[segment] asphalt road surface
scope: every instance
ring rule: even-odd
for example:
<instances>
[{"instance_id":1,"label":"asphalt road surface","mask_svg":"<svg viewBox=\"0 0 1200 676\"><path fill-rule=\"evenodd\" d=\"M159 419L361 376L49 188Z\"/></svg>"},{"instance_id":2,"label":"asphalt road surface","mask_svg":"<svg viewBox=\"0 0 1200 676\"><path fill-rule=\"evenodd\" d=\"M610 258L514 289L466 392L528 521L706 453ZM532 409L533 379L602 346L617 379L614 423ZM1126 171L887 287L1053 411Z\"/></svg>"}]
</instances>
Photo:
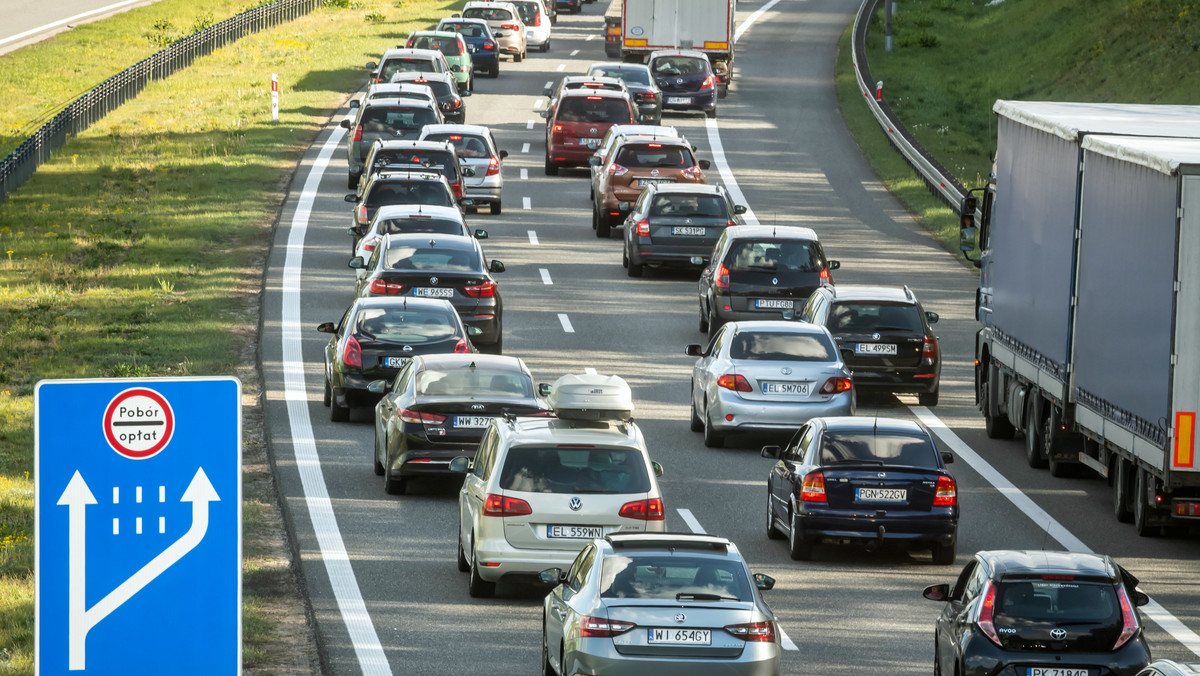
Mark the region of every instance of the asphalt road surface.
<instances>
[{"instance_id":1,"label":"asphalt road surface","mask_svg":"<svg viewBox=\"0 0 1200 676\"><path fill-rule=\"evenodd\" d=\"M773 575L779 584L766 595L786 634L783 673L910 674L930 672L933 620L941 608L919 594L927 584L951 581L973 551L1002 548L1090 549L1111 554L1142 580L1142 587L1159 605L1150 608L1175 634L1146 619L1154 656L1194 661L1200 649L1200 605L1195 602L1200 570L1200 543L1192 537L1142 538L1112 517L1110 492L1101 478L1056 479L1025 464L1021 442L988 440L973 401L972 369L976 275L930 239L875 179L840 119L832 79L837 42L859 3L839 0L781 0L759 18L739 41L735 82L715 124L690 114L665 117L699 147L699 156L716 160L710 134L718 134L727 165L707 172L710 181L734 179L760 222L813 227L830 257L841 261L838 283L907 284L941 320L936 328L944 358L940 406L926 411L911 396L859 398L859 413L924 419L953 453L962 514L958 565L933 567L927 554L824 548L812 562L791 562L783 545L764 536L765 480L772 463L757 454L764 437L734 437L726 450L708 450L688 427L689 343L700 343L694 274L674 273L628 279L620 264L620 240L598 241L590 227L587 170L565 170L557 178L543 175L544 125L536 113L545 83L605 59L600 31L604 3L587 5L582 16L563 15L554 30L552 51L515 64L504 61L499 79L478 78L475 95L468 99L468 122L490 124L507 158L504 214L471 216L469 225L489 229L485 252L509 267L498 279L505 302L505 353L523 357L542 383L589 367L624 377L634 390L639 425L666 473L661 480L670 530L702 530L733 539L754 571ZM336 321L351 301L354 275L347 267L349 205L343 202L346 181L343 109L300 165L282 218L267 273L262 349L269 427L288 516L294 522L304 577L333 673L533 673L539 670L541 590L504 585L494 601L469 599L466 576L455 569L456 483L412 484L410 496L387 496L371 467L373 431L368 411L358 411L350 424L332 424L322 401L322 321ZM742 1L737 14L742 22L764 3Z\"/></svg>"}]
</instances>

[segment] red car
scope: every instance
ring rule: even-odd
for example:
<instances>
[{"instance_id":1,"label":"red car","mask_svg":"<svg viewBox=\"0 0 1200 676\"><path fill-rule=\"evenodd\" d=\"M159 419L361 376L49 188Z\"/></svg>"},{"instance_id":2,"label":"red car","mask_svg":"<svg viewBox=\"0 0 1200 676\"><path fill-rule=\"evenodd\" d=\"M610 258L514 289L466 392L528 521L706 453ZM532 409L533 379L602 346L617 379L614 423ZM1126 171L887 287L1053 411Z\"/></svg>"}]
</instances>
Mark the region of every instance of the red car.
<instances>
[{"instance_id":1,"label":"red car","mask_svg":"<svg viewBox=\"0 0 1200 676\"><path fill-rule=\"evenodd\" d=\"M631 124L639 119L627 93L603 90L566 90L557 104L547 118L545 170L546 175L557 175L560 166L585 166L610 127L615 124Z\"/></svg>"}]
</instances>

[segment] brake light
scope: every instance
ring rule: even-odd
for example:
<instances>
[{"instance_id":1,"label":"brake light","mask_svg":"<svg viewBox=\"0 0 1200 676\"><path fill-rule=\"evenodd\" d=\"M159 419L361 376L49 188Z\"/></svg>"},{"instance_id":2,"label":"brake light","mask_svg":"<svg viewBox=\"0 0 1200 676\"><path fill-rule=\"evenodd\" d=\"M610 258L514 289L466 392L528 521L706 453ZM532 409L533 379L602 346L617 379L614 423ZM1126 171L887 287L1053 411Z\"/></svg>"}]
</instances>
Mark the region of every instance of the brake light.
<instances>
[{"instance_id":1,"label":"brake light","mask_svg":"<svg viewBox=\"0 0 1200 676\"><path fill-rule=\"evenodd\" d=\"M822 472L818 471L809 474L804 477L802 484L800 498L804 502L826 502L826 497L824 477Z\"/></svg>"},{"instance_id":2,"label":"brake light","mask_svg":"<svg viewBox=\"0 0 1200 676\"><path fill-rule=\"evenodd\" d=\"M388 281L382 278L374 278L368 286L369 293L376 295L401 295L403 288L403 284Z\"/></svg>"},{"instance_id":3,"label":"brake light","mask_svg":"<svg viewBox=\"0 0 1200 676\"><path fill-rule=\"evenodd\" d=\"M686 178L696 180L703 180L703 175L699 166L695 165L682 171L683 176Z\"/></svg>"},{"instance_id":4,"label":"brake light","mask_svg":"<svg viewBox=\"0 0 1200 676\"><path fill-rule=\"evenodd\" d=\"M1123 625L1122 630L1114 645L1114 650L1122 646L1135 636L1138 630L1138 621L1131 602L1125 589L1124 585L1118 585L1118 596L1121 608L1122 619Z\"/></svg>"},{"instance_id":5,"label":"brake light","mask_svg":"<svg viewBox=\"0 0 1200 676\"><path fill-rule=\"evenodd\" d=\"M921 355L922 359L933 359L937 357L938 351L937 343L935 338L927 336L925 337Z\"/></svg>"},{"instance_id":6,"label":"brake light","mask_svg":"<svg viewBox=\"0 0 1200 676\"><path fill-rule=\"evenodd\" d=\"M661 148L663 144L655 143L651 143L647 144L649 148Z\"/></svg>"},{"instance_id":7,"label":"brake light","mask_svg":"<svg viewBox=\"0 0 1200 676\"><path fill-rule=\"evenodd\" d=\"M618 164L614 163L609 165L608 169L608 173L612 176L622 176L628 173L628 169Z\"/></svg>"},{"instance_id":8,"label":"brake light","mask_svg":"<svg viewBox=\"0 0 1200 676\"><path fill-rule=\"evenodd\" d=\"M401 409L399 416L402 422L427 425L444 425L448 416L436 414L416 411L409 409Z\"/></svg>"},{"instance_id":9,"label":"brake light","mask_svg":"<svg viewBox=\"0 0 1200 676\"><path fill-rule=\"evenodd\" d=\"M424 78L418 78L411 81L414 83L419 84L426 84L430 81Z\"/></svg>"},{"instance_id":10,"label":"brake light","mask_svg":"<svg viewBox=\"0 0 1200 676\"><path fill-rule=\"evenodd\" d=\"M542 24L542 17L540 13L534 18L534 26L541 26Z\"/></svg>"},{"instance_id":11,"label":"brake light","mask_svg":"<svg viewBox=\"0 0 1200 676\"><path fill-rule=\"evenodd\" d=\"M460 338L456 344L454 348L453 352L457 354L465 354L470 352L470 347L465 339Z\"/></svg>"},{"instance_id":12,"label":"brake light","mask_svg":"<svg viewBox=\"0 0 1200 676\"><path fill-rule=\"evenodd\" d=\"M456 198L462 198L463 194L462 185L456 182L451 184L451 188L453 193Z\"/></svg>"},{"instance_id":13,"label":"brake light","mask_svg":"<svg viewBox=\"0 0 1200 676\"><path fill-rule=\"evenodd\" d=\"M495 494L488 494L485 499L483 514L485 516L502 517L519 516L532 514L532 510L528 502L521 499Z\"/></svg>"},{"instance_id":14,"label":"brake light","mask_svg":"<svg viewBox=\"0 0 1200 676\"><path fill-rule=\"evenodd\" d=\"M611 620L593 616L581 616L579 624L581 637L587 637L610 638L626 632L637 626L631 622Z\"/></svg>"},{"instance_id":15,"label":"brake light","mask_svg":"<svg viewBox=\"0 0 1200 676\"><path fill-rule=\"evenodd\" d=\"M361 225L367 225L368 221L368 212L365 204L359 204L356 208L356 220Z\"/></svg>"},{"instance_id":16,"label":"brake light","mask_svg":"<svg viewBox=\"0 0 1200 676\"><path fill-rule=\"evenodd\" d=\"M352 140L355 142L362 142L362 125L360 124L355 127Z\"/></svg>"},{"instance_id":17,"label":"brake light","mask_svg":"<svg viewBox=\"0 0 1200 676\"><path fill-rule=\"evenodd\" d=\"M636 93L636 98L643 101L650 101L654 100L654 96L653 92L649 91L644 91Z\"/></svg>"},{"instance_id":18,"label":"brake light","mask_svg":"<svg viewBox=\"0 0 1200 676\"><path fill-rule=\"evenodd\" d=\"M483 42L483 48L486 50L490 50L495 49L495 43L490 39Z\"/></svg>"},{"instance_id":19,"label":"brake light","mask_svg":"<svg viewBox=\"0 0 1200 676\"><path fill-rule=\"evenodd\" d=\"M954 479L948 476L939 476L936 486L935 495L933 502L933 506L956 506L956 485Z\"/></svg>"},{"instance_id":20,"label":"brake light","mask_svg":"<svg viewBox=\"0 0 1200 676\"><path fill-rule=\"evenodd\" d=\"M489 298L495 296L495 283L489 280L478 285L466 286L463 287L463 292L468 296L476 298Z\"/></svg>"},{"instance_id":21,"label":"brake light","mask_svg":"<svg viewBox=\"0 0 1200 676\"><path fill-rule=\"evenodd\" d=\"M498 175L500 171L499 165L499 161L497 157L492 157L489 162L489 164L486 172L486 176L491 176Z\"/></svg>"},{"instance_id":22,"label":"brake light","mask_svg":"<svg viewBox=\"0 0 1200 676\"><path fill-rule=\"evenodd\" d=\"M763 622L729 625L724 627L724 630L731 634L748 642L772 642L776 641L776 635L774 623L770 621Z\"/></svg>"},{"instance_id":23,"label":"brake light","mask_svg":"<svg viewBox=\"0 0 1200 676\"><path fill-rule=\"evenodd\" d=\"M829 271L827 268L821 270L819 274L819 282L821 286L830 286L832 283L831 276Z\"/></svg>"},{"instance_id":24,"label":"brake light","mask_svg":"<svg viewBox=\"0 0 1200 676\"><path fill-rule=\"evenodd\" d=\"M726 289L729 288L729 269L723 264L721 264L718 269L715 279L715 286L718 288L722 288Z\"/></svg>"},{"instance_id":25,"label":"brake light","mask_svg":"<svg viewBox=\"0 0 1200 676\"><path fill-rule=\"evenodd\" d=\"M448 140L454 141L458 141L462 140L463 137L460 135L450 135Z\"/></svg>"},{"instance_id":26,"label":"brake light","mask_svg":"<svg viewBox=\"0 0 1200 676\"><path fill-rule=\"evenodd\" d=\"M414 43L414 41L411 37L406 43L406 48L411 48Z\"/></svg>"},{"instance_id":27,"label":"brake light","mask_svg":"<svg viewBox=\"0 0 1200 676\"><path fill-rule=\"evenodd\" d=\"M457 108L461 107L462 103L462 99L456 97L451 100L451 108Z\"/></svg>"},{"instance_id":28,"label":"brake light","mask_svg":"<svg viewBox=\"0 0 1200 676\"><path fill-rule=\"evenodd\" d=\"M586 99L589 100L603 100L604 97L594 96L587 96Z\"/></svg>"},{"instance_id":29,"label":"brake light","mask_svg":"<svg viewBox=\"0 0 1200 676\"><path fill-rule=\"evenodd\" d=\"M742 375L732 374L723 374L717 380L717 386L734 391L745 392L749 392L753 391L747 380Z\"/></svg>"},{"instance_id":30,"label":"brake light","mask_svg":"<svg viewBox=\"0 0 1200 676\"><path fill-rule=\"evenodd\" d=\"M835 394L844 392L852 389L852 381L846 378L832 377L826 381L819 391L820 394Z\"/></svg>"},{"instance_id":31,"label":"brake light","mask_svg":"<svg viewBox=\"0 0 1200 676\"><path fill-rule=\"evenodd\" d=\"M701 85L701 89L710 89L715 87L717 82L715 75L709 74L705 79Z\"/></svg>"},{"instance_id":32,"label":"brake light","mask_svg":"<svg viewBox=\"0 0 1200 676\"><path fill-rule=\"evenodd\" d=\"M515 32L519 32L520 26L516 24L504 24L500 27L503 29L507 29L511 30Z\"/></svg>"},{"instance_id":33,"label":"brake light","mask_svg":"<svg viewBox=\"0 0 1200 676\"><path fill-rule=\"evenodd\" d=\"M361 245L361 247L365 253L369 253L374 251L378 244L380 238L372 237L365 240Z\"/></svg>"},{"instance_id":34,"label":"brake light","mask_svg":"<svg viewBox=\"0 0 1200 676\"><path fill-rule=\"evenodd\" d=\"M555 124L552 129L553 133L557 134L562 132L563 130L563 126L559 124Z\"/></svg>"},{"instance_id":35,"label":"brake light","mask_svg":"<svg viewBox=\"0 0 1200 676\"><path fill-rule=\"evenodd\" d=\"M349 335L346 341L343 352L343 363L348 366L362 369L362 356L361 347L358 341L353 335Z\"/></svg>"},{"instance_id":36,"label":"brake light","mask_svg":"<svg viewBox=\"0 0 1200 676\"><path fill-rule=\"evenodd\" d=\"M664 521L665 517L662 500L659 498L651 498L631 502L624 504L620 509L618 514L620 517L645 521Z\"/></svg>"},{"instance_id":37,"label":"brake light","mask_svg":"<svg viewBox=\"0 0 1200 676\"><path fill-rule=\"evenodd\" d=\"M638 236L649 236L650 234L649 221L646 219L641 219L636 224Z\"/></svg>"},{"instance_id":38,"label":"brake light","mask_svg":"<svg viewBox=\"0 0 1200 676\"><path fill-rule=\"evenodd\" d=\"M996 590L990 580L985 584L985 590L982 601L979 608L978 618L976 624L985 636L998 646L1000 646L1001 642L998 636L993 623L993 618L995 602Z\"/></svg>"}]
</instances>

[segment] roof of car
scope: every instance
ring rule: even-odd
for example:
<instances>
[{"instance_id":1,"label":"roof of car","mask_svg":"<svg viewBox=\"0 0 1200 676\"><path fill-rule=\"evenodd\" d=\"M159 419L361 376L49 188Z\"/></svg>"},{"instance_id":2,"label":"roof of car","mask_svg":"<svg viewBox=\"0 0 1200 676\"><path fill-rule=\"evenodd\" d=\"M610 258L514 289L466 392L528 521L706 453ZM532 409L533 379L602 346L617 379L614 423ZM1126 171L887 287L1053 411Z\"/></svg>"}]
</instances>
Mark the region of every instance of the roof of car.
<instances>
[{"instance_id":1,"label":"roof of car","mask_svg":"<svg viewBox=\"0 0 1200 676\"><path fill-rule=\"evenodd\" d=\"M975 555L987 563L997 577L1019 574L1040 573L1085 575L1103 577L1115 580L1117 575L1113 562L1107 555L1083 552L1072 552L1037 550L992 550L979 552Z\"/></svg>"},{"instance_id":2,"label":"roof of car","mask_svg":"<svg viewBox=\"0 0 1200 676\"><path fill-rule=\"evenodd\" d=\"M655 183L647 187L652 187L655 194L706 194L723 196L725 193L723 186L716 184L672 183Z\"/></svg>"},{"instance_id":3,"label":"roof of car","mask_svg":"<svg viewBox=\"0 0 1200 676\"><path fill-rule=\"evenodd\" d=\"M433 124L424 126L423 134L442 133L449 133L472 134L486 136L490 136L490 128L484 125L462 124Z\"/></svg>"},{"instance_id":4,"label":"roof of car","mask_svg":"<svg viewBox=\"0 0 1200 676\"><path fill-rule=\"evenodd\" d=\"M369 86L368 91L372 92L415 91L419 92L430 89L425 85L409 81L407 82L396 82L374 83Z\"/></svg>"},{"instance_id":5,"label":"roof of car","mask_svg":"<svg viewBox=\"0 0 1200 676\"><path fill-rule=\"evenodd\" d=\"M468 236L424 233L407 233L403 234L389 234L384 236L383 248L402 245L412 245L422 247L430 247L431 242L434 248L453 250L475 250L478 246L477 240Z\"/></svg>"},{"instance_id":6,"label":"roof of car","mask_svg":"<svg viewBox=\"0 0 1200 676\"><path fill-rule=\"evenodd\" d=\"M662 550L688 549L690 553L697 551L714 553L722 555L732 554L737 555L737 547L727 538L703 534L667 532L665 533L613 533L603 539L615 549L627 550L631 549Z\"/></svg>"},{"instance_id":7,"label":"roof of car","mask_svg":"<svg viewBox=\"0 0 1200 676\"><path fill-rule=\"evenodd\" d=\"M902 433L909 434L917 432L926 433L925 429L918 421L905 419L867 416L830 416L819 418L824 427L829 430L849 432L854 431L869 431L889 433Z\"/></svg>"},{"instance_id":8,"label":"roof of car","mask_svg":"<svg viewBox=\"0 0 1200 676\"><path fill-rule=\"evenodd\" d=\"M584 444L635 448L645 451L643 438L639 429L632 422L610 421L592 421L588 422L565 420L553 417L518 417L497 426L501 434L511 437L508 445L533 445Z\"/></svg>"},{"instance_id":9,"label":"roof of car","mask_svg":"<svg viewBox=\"0 0 1200 676\"><path fill-rule=\"evenodd\" d=\"M439 20L439 25L446 22L457 23L463 22L480 24L487 26L486 20L472 17L454 16L456 17L445 17Z\"/></svg>"},{"instance_id":10,"label":"roof of car","mask_svg":"<svg viewBox=\"0 0 1200 676\"><path fill-rule=\"evenodd\" d=\"M612 62L594 62L587 68L588 72L597 68L631 70L649 70L648 66L644 64L638 63Z\"/></svg>"},{"instance_id":11,"label":"roof of car","mask_svg":"<svg viewBox=\"0 0 1200 676\"><path fill-rule=\"evenodd\" d=\"M436 58L443 55L437 50L414 48L401 47L386 50L381 57L381 61L391 58L412 57Z\"/></svg>"},{"instance_id":12,"label":"roof of car","mask_svg":"<svg viewBox=\"0 0 1200 676\"><path fill-rule=\"evenodd\" d=\"M386 107L409 108L422 108L428 110L436 110L431 101L423 100L419 100L407 98L398 98L381 97L377 98L370 98L362 102L363 107Z\"/></svg>"},{"instance_id":13,"label":"roof of car","mask_svg":"<svg viewBox=\"0 0 1200 676\"><path fill-rule=\"evenodd\" d=\"M603 89L572 89L562 91L562 98L574 98L592 96L598 96L612 98L617 98L628 101L628 94L624 91L619 91Z\"/></svg>"},{"instance_id":14,"label":"roof of car","mask_svg":"<svg viewBox=\"0 0 1200 676\"><path fill-rule=\"evenodd\" d=\"M441 206L406 204L398 204L396 205L385 205L378 208L375 215L376 220L400 218L416 214L442 218L464 222L463 214L458 208Z\"/></svg>"},{"instance_id":15,"label":"roof of car","mask_svg":"<svg viewBox=\"0 0 1200 676\"><path fill-rule=\"evenodd\" d=\"M581 75L571 75L565 76L562 80L563 84L583 82L598 82L608 84L615 84L624 85L624 81L618 78L606 76L595 76L585 74Z\"/></svg>"},{"instance_id":16,"label":"roof of car","mask_svg":"<svg viewBox=\"0 0 1200 676\"><path fill-rule=\"evenodd\" d=\"M515 5L509 2L494 0L474 0L476 1L467 2L463 9L464 10L472 8L479 8L493 6L503 6L507 5L515 9Z\"/></svg>"},{"instance_id":17,"label":"roof of car","mask_svg":"<svg viewBox=\"0 0 1200 676\"><path fill-rule=\"evenodd\" d=\"M827 329L822 326L805 322L772 320L745 320L727 323L736 331L771 331L779 333L818 334L827 334Z\"/></svg>"},{"instance_id":18,"label":"roof of car","mask_svg":"<svg viewBox=\"0 0 1200 676\"><path fill-rule=\"evenodd\" d=\"M885 301L889 302L916 303L916 298L907 286L898 287L890 286L860 285L851 285L839 284L829 287L825 287L831 295L832 300L841 301L849 300L853 301L860 300Z\"/></svg>"},{"instance_id":19,"label":"roof of car","mask_svg":"<svg viewBox=\"0 0 1200 676\"><path fill-rule=\"evenodd\" d=\"M652 52L649 56L650 61L658 57L673 56L682 56L698 58L708 61L709 59L707 54L703 52L694 50L674 49L668 49L666 50L659 50Z\"/></svg>"},{"instance_id":20,"label":"roof of car","mask_svg":"<svg viewBox=\"0 0 1200 676\"><path fill-rule=\"evenodd\" d=\"M418 360L428 369L445 370L459 368L469 368L473 367L486 368L493 371L506 371L524 374L529 372L523 361L516 357L505 355L480 354L431 354L413 357Z\"/></svg>"},{"instance_id":21,"label":"roof of car","mask_svg":"<svg viewBox=\"0 0 1200 676\"><path fill-rule=\"evenodd\" d=\"M433 308L446 309L456 313L451 302L443 298L426 298L407 296L388 296L369 296L356 299L357 307L362 308L367 307L371 308L386 307L407 307L428 309Z\"/></svg>"},{"instance_id":22,"label":"roof of car","mask_svg":"<svg viewBox=\"0 0 1200 676\"><path fill-rule=\"evenodd\" d=\"M425 150L446 150L448 145L453 150L449 143L444 141L419 140L405 139L377 139L373 145L376 145L383 149L393 149L397 148Z\"/></svg>"},{"instance_id":23,"label":"roof of car","mask_svg":"<svg viewBox=\"0 0 1200 676\"><path fill-rule=\"evenodd\" d=\"M623 125L620 124L611 126L610 130L613 135L628 135L659 136L669 138L683 138L676 128L658 125L647 125L631 124Z\"/></svg>"},{"instance_id":24,"label":"roof of car","mask_svg":"<svg viewBox=\"0 0 1200 676\"><path fill-rule=\"evenodd\" d=\"M414 31L410 34L410 38L417 36L430 37L449 37L456 38L461 35L455 31L442 31L434 29L432 30L420 30Z\"/></svg>"},{"instance_id":25,"label":"roof of car","mask_svg":"<svg viewBox=\"0 0 1200 676\"><path fill-rule=\"evenodd\" d=\"M394 180L427 181L441 182L445 181L444 175L439 171L428 169L405 169L386 169L372 174L369 180L372 182Z\"/></svg>"},{"instance_id":26,"label":"roof of car","mask_svg":"<svg viewBox=\"0 0 1200 676\"><path fill-rule=\"evenodd\" d=\"M680 137L674 137L663 135L623 134L614 142L617 147L636 144L654 144L678 146L683 146L690 150L692 145L685 139Z\"/></svg>"},{"instance_id":27,"label":"roof of car","mask_svg":"<svg viewBox=\"0 0 1200 676\"><path fill-rule=\"evenodd\" d=\"M782 239L802 239L814 241L819 241L817 234L813 229L805 227L785 225L780 226L759 224L757 225L745 225L729 226L724 231L730 239L755 238Z\"/></svg>"}]
</instances>

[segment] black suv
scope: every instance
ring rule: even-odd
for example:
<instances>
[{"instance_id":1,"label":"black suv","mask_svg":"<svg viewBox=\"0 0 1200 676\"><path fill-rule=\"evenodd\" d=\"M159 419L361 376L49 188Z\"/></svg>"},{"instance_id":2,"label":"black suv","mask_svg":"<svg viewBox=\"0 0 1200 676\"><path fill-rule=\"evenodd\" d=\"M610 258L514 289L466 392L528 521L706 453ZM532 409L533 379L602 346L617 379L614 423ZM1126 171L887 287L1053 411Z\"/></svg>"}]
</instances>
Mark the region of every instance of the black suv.
<instances>
[{"instance_id":1,"label":"black suv","mask_svg":"<svg viewBox=\"0 0 1200 676\"><path fill-rule=\"evenodd\" d=\"M357 193L350 193L345 196L345 202L356 203L351 227L359 237L363 236L376 211L380 206L400 204L416 204L459 208L459 203L447 179L439 171L425 170L402 170L398 171L380 171L370 176L360 187Z\"/></svg>"},{"instance_id":2,"label":"black suv","mask_svg":"<svg viewBox=\"0 0 1200 676\"><path fill-rule=\"evenodd\" d=\"M812 229L792 226L738 225L725 228L714 248L707 267L702 270L698 285L700 318L699 327L713 337L725 322L738 320L794 319L816 288L833 284L830 272L840 268L840 261L827 260L816 233Z\"/></svg>"},{"instance_id":3,"label":"black suv","mask_svg":"<svg viewBox=\"0 0 1200 676\"><path fill-rule=\"evenodd\" d=\"M1150 602L1148 597L1136 589L1137 579L1107 556L1089 553L1049 551L979 551L963 569L954 585L942 584L926 587L923 596L946 604L935 625L935 673L974 676L1001 674L1040 675L1134 676L1152 659L1135 608Z\"/></svg>"},{"instance_id":4,"label":"black suv","mask_svg":"<svg viewBox=\"0 0 1200 676\"><path fill-rule=\"evenodd\" d=\"M938 404L941 362L938 340L929 326L938 321L938 314L926 312L908 287L861 286L844 285L819 288L812 294L799 318L803 321L826 326L837 342L844 361L853 373L856 388L892 392L916 392L921 406L934 406Z\"/></svg>"},{"instance_id":5,"label":"black suv","mask_svg":"<svg viewBox=\"0 0 1200 676\"><path fill-rule=\"evenodd\" d=\"M388 81L394 83L410 83L423 85L429 87L438 101L445 123L451 123L464 124L466 108L464 98L472 95L469 90L459 91L456 79L452 73L420 73L410 72L397 74Z\"/></svg>"},{"instance_id":6,"label":"black suv","mask_svg":"<svg viewBox=\"0 0 1200 676\"><path fill-rule=\"evenodd\" d=\"M372 146L366 157L364 168L364 176L369 178L371 174L383 170L435 170L443 174L450 185L456 199L463 199L463 176L474 176L474 169L461 164L456 148L446 141L418 140L387 141L377 140Z\"/></svg>"}]
</instances>

